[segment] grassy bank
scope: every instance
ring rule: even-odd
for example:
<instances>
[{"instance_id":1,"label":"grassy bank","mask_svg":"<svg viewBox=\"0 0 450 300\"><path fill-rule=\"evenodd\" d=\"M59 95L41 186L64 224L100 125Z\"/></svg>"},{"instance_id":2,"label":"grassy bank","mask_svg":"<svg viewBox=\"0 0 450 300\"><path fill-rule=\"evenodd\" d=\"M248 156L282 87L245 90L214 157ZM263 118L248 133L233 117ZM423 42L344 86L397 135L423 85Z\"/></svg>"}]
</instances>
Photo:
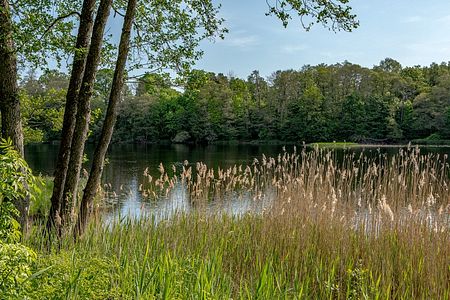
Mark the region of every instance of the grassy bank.
<instances>
[{"instance_id":1,"label":"grassy bank","mask_svg":"<svg viewBox=\"0 0 450 300\"><path fill-rule=\"evenodd\" d=\"M309 147L330 148L344 148L355 147L360 146L360 144L352 142L318 142L314 143L308 144Z\"/></svg>"},{"instance_id":2,"label":"grassy bank","mask_svg":"<svg viewBox=\"0 0 450 300\"><path fill-rule=\"evenodd\" d=\"M25 243L38 252L38 260L33 266L33 272L43 271L31 279L23 295L37 299L310 299L450 299L450 221L449 166L437 155L421 155L419 149L400 150L398 155L391 157L382 154L371 158L349 154L337 162L332 151L318 149L257 160L250 166L236 166L226 170L212 170L202 164L197 164L195 172L187 165L177 177L169 177L161 166L161 178L143 185L143 193L168 194L172 186L182 182L199 211L188 215L181 214L156 224L151 218L133 222L125 220L120 224L106 225L100 220L93 220L87 233L75 243L69 235L58 245L46 246L46 239L36 231L25 238ZM202 209L212 201L219 201L231 193L252 194L256 203L265 189L275 191L275 198L264 211L238 217L204 213Z\"/></svg>"},{"instance_id":3,"label":"grassy bank","mask_svg":"<svg viewBox=\"0 0 450 300\"><path fill-rule=\"evenodd\" d=\"M447 232L432 232L424 225L412 224L394 229L384 229L376 235L367 235L363 228L353 231L338 220L331 220L326 216L287 215L272 214L264 216L248 216L238 220L225 217L181 216L170 222L156 225L150 221L131 223L109 229L98 225L93 227L83 239L75 244L67 240L60 253L40 254L36 270L52 266L49 270L32 281L32 295L40 299L62 298L77 299L230 299L250 298L265 299L296 298L307 299L317 298L365 299L446 299L450 296L449 277L450 240ZM30 242L36 249L40 246Z\"/></svg>"}]
</instances>

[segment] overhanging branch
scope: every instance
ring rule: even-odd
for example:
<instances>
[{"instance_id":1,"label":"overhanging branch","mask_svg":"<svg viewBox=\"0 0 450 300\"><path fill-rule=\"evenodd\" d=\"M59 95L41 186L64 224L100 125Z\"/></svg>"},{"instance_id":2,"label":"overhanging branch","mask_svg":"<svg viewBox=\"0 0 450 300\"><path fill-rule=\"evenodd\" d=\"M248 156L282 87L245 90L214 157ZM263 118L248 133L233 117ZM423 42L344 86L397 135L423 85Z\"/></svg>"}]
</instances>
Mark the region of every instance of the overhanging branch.
<instances>
[{"instance_id":1,"label":"overhanging branch","mask_svg":"<svg viewBox=\"0 0 450 300\"><path fill-rule=\"evenodd\" d=\"M47 33L51 31L54 26L59 22L65 19L74 15L77 15L80 19L81 15L80 13L76 11L72 11L64 15L62 15L56 18L47 28L44 32L39 39L40 40L42 40Z\"/></svg>"}]
</instances>

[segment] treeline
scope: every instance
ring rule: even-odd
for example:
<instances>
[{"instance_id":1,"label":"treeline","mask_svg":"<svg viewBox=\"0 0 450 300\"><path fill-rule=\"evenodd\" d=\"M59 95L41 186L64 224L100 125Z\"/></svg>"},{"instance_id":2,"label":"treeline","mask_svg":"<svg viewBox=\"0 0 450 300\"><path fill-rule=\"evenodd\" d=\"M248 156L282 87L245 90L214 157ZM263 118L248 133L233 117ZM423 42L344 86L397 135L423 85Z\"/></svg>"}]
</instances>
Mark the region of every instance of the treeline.
<instances>
[{"instance_id":1,"label":"treeline","mask_svg":"<svg viewBox=\"0 0 450 300\"><path fill-rule=\"evenodd\" d=\"M128 89L122 101L113 141L118 142L151 143L161 141L204 143L219 141L271 141L275 140L296 142L345 141L388 143L409 141L417 139L432 140L450 139L450 63L432 64L428 66L403 67L394 59L385 59L371 69L347 62L331 65L304 66L301 70L277 71L267 78L262 78L257 70L244 79L197 70L190 73L185 80L182 90L174 89L168 77L154 74L148 74L139 79L138 83ZM23 106L27 130L32 137L47 141L57 138L61 126L65 75L57 72L48 72L36 80L30 75L22 82L23 96L26 100ZM100 127L112 72L104 69L97 80L93 105L94 116L91 136L95 137Z\"/></svg>"}]
</instances>

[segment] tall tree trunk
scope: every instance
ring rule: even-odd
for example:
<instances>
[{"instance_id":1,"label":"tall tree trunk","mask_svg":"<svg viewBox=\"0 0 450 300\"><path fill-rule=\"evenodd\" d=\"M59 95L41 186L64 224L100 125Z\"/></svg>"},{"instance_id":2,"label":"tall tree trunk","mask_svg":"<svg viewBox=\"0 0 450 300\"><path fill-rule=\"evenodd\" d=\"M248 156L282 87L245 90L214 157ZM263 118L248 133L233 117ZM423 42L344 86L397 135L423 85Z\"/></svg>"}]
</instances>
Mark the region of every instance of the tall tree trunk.
<instances>
[{"instance_id":1,"label":"tall tree trunk","mask_svg":"<svg viewBox=\"0 0 450 300\"><path fill-rule=\"evenodd\" d=\"M0 105L2 126L1 131L2 137L11 139L17 151L23 156L24 152L23 145L23 137L20 113L20 105L17 80L17 61L13 36L12 18L8 0L0 0L0 86Z\"/></svg>"},{"instance_id":2,"label":"tall tree trunk","mask_svg":"<svg viewBox=\"0 0 450 300\"><path fill-rule=\"evenodd\" d=\"M56 225L56 221L59 216L66 177L69 163L71 146L75 125L79 91L80 89L86 63L86 58L93 26L93 16L95 8L95 0L85 0L83 4L77 38L74 58L69 85L66 97L66 101L61 140L54 177L54 185L51 200L51 207L47 225L50 230Z\"/></svg>"},{"instance_id":3,"label":"tall tree trunk","mask_svg":"<svg viewBox=\"0 0 450 300\"><path fill-rule=\"evenodd\" d=\"M23 158L24 152L23 136L20 110L20 106L19 93L17 79L17 60L13 38L13 31L11 13L8 0L0 0L0 101L1 123L1 136L6 139L10 138L15 148ZM27 198L15 201L15 205L20 213L19 222L26 231L28 216L29 198Z\"/></svg>"},{"instance_id":4,"label":"tall tree trunk","mask_svg":"<svg viewBox=\"0 0 450 300\"><path fill-rule=\"evenodd\" d=\"M86 66L79 94L76 119L76 123L71 145L70 154L69 165L66 178L61 206L62 221L63 225L70 221L71 212L76 203L77 190L84 152L84 148L88 133L90 117L90 102L93 92L94 83L101 56L104 30L109 16L112 0L101 0L95 20L91 42L86 62Z\"/></svg>"},{"instance_id":5,"label":"tall tree trunk","mask_svg":"<svg viewBox=\"0 0 450 300\"><path fill-rule=\"evenodd\" d=\"M103 124L101 135L93 157L93 162L89 177L80 206L77 223L75 230L75 236L81 235L85 230L89 214L89 210L99 186L104 165L105 156L110 142L117 116L118 105L120 101L123 89L124 79L124 71L128 55L132 25L136 8L137 0L129 0L128 3L121 35L118 57L116 64L105 120Z\"/></svg>"}]
</instances>

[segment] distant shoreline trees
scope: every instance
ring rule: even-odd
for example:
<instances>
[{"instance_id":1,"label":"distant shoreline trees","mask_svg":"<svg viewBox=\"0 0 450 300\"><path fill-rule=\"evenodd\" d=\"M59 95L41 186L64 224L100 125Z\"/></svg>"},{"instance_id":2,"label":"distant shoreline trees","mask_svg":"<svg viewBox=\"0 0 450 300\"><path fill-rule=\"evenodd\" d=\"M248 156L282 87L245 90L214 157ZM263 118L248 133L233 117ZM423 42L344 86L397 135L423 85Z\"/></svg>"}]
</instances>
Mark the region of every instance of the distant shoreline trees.
<instances>
[{"instance_id":1,"label":"distant shoreline trees","mask_svg":"<svg viewBox=\"0 0 450 300\"><path fill-rule=\"evenodd\" d=\"M112 139L114 143L155 143L159 142L208 143L220 141L266 141L313 142L350 141L370 143L395 143L419 139L450 139L450 64L444 63L439 65L434 63L426 67L403 67L393 59L386 59L371 69L347 62L331 65L304 66L301 70L276 71L267 79L260 76L258 71L252 72L246 80L199 70L192 71L188 77L182 91L171 86L169 78L154 74L148 74L140 79L132 94L130 88L119 106L118 121ZM54 72L44 75L39 79L28 79L22 82L23 98L37 98L23 111L27 126L25 132L38 132L44 142L55 140L60 129L61 103L47 95L55 96L65 94L54 90L66 75ZM96 140L103 121L105 102L102 87L109 77L100 77L102 84L97 84L94 93L93 108L96 116L91 123L91 141ZM47 82L48 88L44 87L43 81ZM55 124L53 128L47 124Z\"/></svg>"}]
</instances>

